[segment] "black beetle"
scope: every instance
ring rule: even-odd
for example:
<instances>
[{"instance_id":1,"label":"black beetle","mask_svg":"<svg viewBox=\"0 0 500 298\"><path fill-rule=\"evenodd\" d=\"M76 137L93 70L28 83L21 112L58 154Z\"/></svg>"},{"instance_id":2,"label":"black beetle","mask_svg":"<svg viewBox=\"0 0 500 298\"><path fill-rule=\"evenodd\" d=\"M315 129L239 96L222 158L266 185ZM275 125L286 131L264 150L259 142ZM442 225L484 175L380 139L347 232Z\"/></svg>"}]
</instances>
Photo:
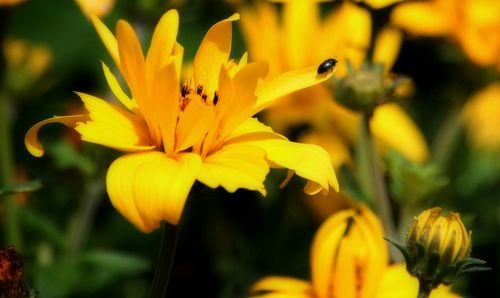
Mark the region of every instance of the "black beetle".
<instances>
[{"instance_id":1,"label":"black beetle","mask_svg":"<svg viewBox=\"0 0 500 298\"><path fill-rule=\"evenodd\" d=\"M336 59L330 58L328 59L327 59L320 64L317 70L317 74L323 74L332 71L333 69L336 65L338 61Z\"/></svg>"}]
</instances>

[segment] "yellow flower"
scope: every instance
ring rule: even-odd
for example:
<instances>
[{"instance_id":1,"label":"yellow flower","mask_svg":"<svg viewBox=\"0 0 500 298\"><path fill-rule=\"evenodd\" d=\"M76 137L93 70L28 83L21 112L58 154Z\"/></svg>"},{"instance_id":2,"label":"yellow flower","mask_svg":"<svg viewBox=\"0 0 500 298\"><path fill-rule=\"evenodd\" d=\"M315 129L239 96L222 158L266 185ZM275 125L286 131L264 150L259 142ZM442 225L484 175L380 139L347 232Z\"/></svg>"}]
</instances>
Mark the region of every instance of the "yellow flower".
<instances>
[{"instance_id":1,"label":"yellow flower","mask_svg":"<svg viewBox=\"0 0 500 298\"><path fill-rule=\"evenodd\" d=\"M109 14L114 7L115 5L115 0L75 0L78 5L85 15L89 16L94 15L98 17L103 17Z\"/></svg>"},{"instance_id":2,"label":"yellow flower","mask_svg":"<svg viewBox=\"0 0 500 298\"><path fill-rule=\"evenodd\" d=\"M254 284L251 290L257 297L276 298L280 297L343 298L381 298L386 297L411 298L416 297L419 283L406 272L404 265L394 265L388 266L388 254L387 243L382 239L383 233L381 224L377 217L365 206L361 206L357 209L343 210L331 216L321 225L314 238L311 250L311 272L312 282L305 281L289 277L272 276L263 279ZM458 297L445 287L441 287L436 291L432 293L430 297Z\"/></svg>"},{"instance_id":3,"label":"yellow flower","mask_svg":"<svg viewBox=\"0 0 500 298\"><path fill-rule=\"evenodd\" d=\"M472 145L479 149L496 152L500 151L500 82L495 82L478 92L469 99L463 110L462 115L464 123L465 124L468 138Z\"/></svg>"},{"instance_id":4,"label":"yellow flower","mask_svg":"<svg viewBox=\"0 0 500 298\"><path fill-rule=\"evenodd\" d=\"M243 32L249 46L250 58L257 60L268 60L270 64L270 77L291 69L319 63L332 56L339 61L336 74L342 76L346 74L347 59L358 69L366 59L367 50L370 46L371 32L371 18L368 11L348 1L344 1L328 13L322 21L319 14L317 1L292 1L283 3L283 14L281 18L274 6L268 3L257 3L255 9L248 7L241 9ZM322 145L331 149L330 154L336 167L350 160L349 145L356 140L360 119L360 115L341 106L333 100L331 91L326 85L316 85L293 94L273 105L265 114L265 120L279 132L286 133L295 127L306 125L311 127L309 134L303 140L311 141L322 140ZM371 125L379 147L384 151L391 148L397 150L413 161L420 162L425 160L428 154L425 140L416 126L399 106L392 104L387 104L376 109ZM382 63L388 71L396 59L401 41L401 33L393 29L384 29L379 33L374 48L373 63Z\"/></svg>"},{"instance_id":5,"label":"yellow flower","mask_svg":"<svg viewBox=\"0 0 500 298\"><path fill-rule=\"evenodd\" d=\"M111 89L121 105L111 103L85 93L78 93L89 114L55 117L39 122L29 130L24 141L31 154L41 156L44 152L38 140L38 131L45 124L58 122L73 128L81 135L82 140L121 150L127 153L113 162L107 173L107 190L113 205L140 230L148 232L158 227L161 219L177 225L189 192L195 180L213 188L220 186L230 192L242 188L267 193L263 183L270 167L290 169L289 174L294 173L309 180L304 189L306 193L328 192L330 187L339 188L328 154L318 146L290 142L284 137L275 133L252 116L271 104L276 98L326 80L330 76L316 75L316 66L300 69L285 73L270 80L260 81L267 73L267 63L247 63L246 53L238 63L229 59L231 44L231 23L240 17L236 14L212 26L203 40L195 56L191 76L181 87L179 80L184 49L176 42L179 20L177 11L169 10L160 20L154 31L150 47L145 58L135 32L126 21L118 21L115 37L98 18L92 17L94 25L131 91L132 98L125 93L108 67L103 64L104 74Z\"/></svg>"},{"instance_id":6,"label":"yellow flower","mask_svg":"<svg viewBox=\"0 0 500 298\"><path fill-rule=\"evenodd\" d=\"M392 15L392 23L406 30L411 34L426 36L449 36L460 44L464 52L475 63L481 66L495 66L500 70L500 36L498 33L500 30L500 2L496 0L433 0L431 1L425 1L404 3L395 8Z\"/></svg>"},{"instance_id":7,"label":"yellow flower","mask_svg":"<svg viewBox=\"0 0 500 298\"><path fill-rule=\"evenodd\" d=\"M50 50L47 46L39 44L30 44L27 42L19 39L7 38L3 43L3 50L7 63L11 67L21 69L35 79L39 77L43 74L50 64L52 59L52 55Z\"/></svg>"},{"instance_id":8,"label":"yellow flower","mask_svg":"<svg viewBox=\"0 0 500 298\"><path fill-rule=\"evenodd\" d=\"M20 3L27 1L25 0L0 0L0 6L11 6L16 5Z\"/></svg>"}]
</instances>

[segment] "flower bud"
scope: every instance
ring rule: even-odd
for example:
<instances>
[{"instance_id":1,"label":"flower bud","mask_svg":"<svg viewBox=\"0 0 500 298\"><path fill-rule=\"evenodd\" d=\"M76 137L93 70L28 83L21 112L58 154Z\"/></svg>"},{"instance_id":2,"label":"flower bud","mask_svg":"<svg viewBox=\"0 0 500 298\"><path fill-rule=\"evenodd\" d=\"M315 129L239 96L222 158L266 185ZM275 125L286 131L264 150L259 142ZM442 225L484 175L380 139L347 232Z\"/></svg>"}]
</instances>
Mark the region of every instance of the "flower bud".
<instances>
[{"instance_id":1,"label":"flower bud","mask_svg":"<svg viewBox=\"0 0 500 298\"><path fill-rule=\"evenodd\" d=\"M385 74L381 65L365 66L358 70L354 70L350 66L347 76L340 80L334 81L335 89L335 97L338 102L352 110L369 114L371 114L377 106L385 103L397 101L402 97L408 95L408 90L411 90L411 82L407 77Z\"/></svg>"},{"instance_id":2,"label":"flower bud","mask_svg":"<svg viewBox=\"0 0 500 298\"><path fill-rule=\"evenodd\" d=\"M471 231L468 232L460 219L459 214L450 212L445 216L442 213L442 208L435 207L424 211L414 219L409 228L407 233L405 246L393 241L389 241L400 250L405 258L407 270L410 274L418 278L420 284L429 289L433 289L442 283L447 285L452 283L457 278L467 272L486 270L489 268L481 267L485 262L478 259L469 258L471 247Z\"/></svg>"}]
</instances>

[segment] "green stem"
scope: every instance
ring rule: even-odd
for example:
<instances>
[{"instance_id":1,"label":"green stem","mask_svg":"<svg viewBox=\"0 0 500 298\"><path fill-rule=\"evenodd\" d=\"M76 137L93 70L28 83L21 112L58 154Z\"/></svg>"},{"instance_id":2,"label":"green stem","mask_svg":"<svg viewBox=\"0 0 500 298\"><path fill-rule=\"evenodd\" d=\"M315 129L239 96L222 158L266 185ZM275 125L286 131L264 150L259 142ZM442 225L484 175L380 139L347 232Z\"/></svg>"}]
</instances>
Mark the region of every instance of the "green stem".
<instances>
[{"instance_id":1,"label":"green stem","mask_svg":"<svg viewBox=\"0 0 500 298\"><path fill-rule=\"evenodd\" d=\"M9 121L11 118L9 112L10 105L8 93L6 92L4 83L6 70L6 62L2 53L0 56L0 187L4 187L14 181L14 165L11 140L11 129ZM21 251L22 242L18 217L18 206L13 195L9 195L4 199L5 217L5 234L6 244L15 246L17 251ZM7 16L7 8L0 8L0 44L2 43L5 31Z\"/></svg>"},{"instance_id":2,"label":"green stem","mask_svg":"<svg viewBox=\"0 0 500 298\"><path fill-rule=\"evenodd\" d=\"M394 240L399 239L395 228L391 205L389 199L387 190L378 161L378 156L375 147L369 124L371 117L369 114L364 114L362 118L361 136L363 151L360 153L365 155L366 172L364 176L366 191L370 194L376 205L377 211L380 217L387 237ZM399 251L394 246L390 245L389 248L390 259L395 262L402 262L402 257Z\"/></svg>"},{"instance_id":3,"label":"green stem","mask_svg":"<svg viewBox=\"0 0 500 298\"><path fill-rule=\"evenodd\" d=\"M162 298L166 297L170 278L173 266L174 260L179 233L179 226L166 223L163 228L161 244L154 275L149 297L152 298Z\"/></svg>"},{"instance_id":4,"label":"green stem","mask_svg":"<svg viewBox=\"0 0 500 298\"><path fill-rule=\"evenodd\" d=\"M418 291L417 298L427 298L429 297L432 290L426 282L419 281L419 289Z\"/></svg>"}]
</instances>

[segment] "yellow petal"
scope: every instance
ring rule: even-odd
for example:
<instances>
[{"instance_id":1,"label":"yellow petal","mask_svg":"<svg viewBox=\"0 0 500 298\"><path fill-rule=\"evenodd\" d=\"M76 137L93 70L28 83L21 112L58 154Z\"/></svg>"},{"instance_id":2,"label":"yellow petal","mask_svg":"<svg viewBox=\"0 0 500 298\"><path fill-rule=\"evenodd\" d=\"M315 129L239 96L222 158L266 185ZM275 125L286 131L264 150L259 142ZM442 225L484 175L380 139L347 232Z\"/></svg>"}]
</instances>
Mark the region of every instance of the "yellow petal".
<instances>
[{"instance_id":1,"label":"yellow petal","mask_svg":"<svg viewBox=\"0 0 500 298\"><path fill-rule=\"evenodd\" d=\"M121 66L121 71L131 91L133 97L137 103L147 122L149 122L151 112L146 81L146 74L144 56L138 39L133 29L127 22L121 20L118 21L116 30Z\"/></svg>"},{"instance_id":2,"label":"yellow petal","mask_svg":"<svg viewBox=\"0 0 500 298\"><path fill-rule=\"evenodd\" d=\"M262 78L266 75L268 70L267 63L264 62L248 64L239 71L234 77L232 81L232 87L234 91L231 97L225 97L222 93L219 102L217 105L219 109L219 116L221 117L222 127L221 136L224 137L228 135L231 131L245 120L252 116L253 112L253 108L257 99L255 92L257 86L258 80Z\"/></svg>"},{"instance_id":3,"label":"yellow petal","mask_svg":"<svg viewBox=\"0 0 500 298\"><path fill-rule=\"evenodd\" d=\"M376 9L384 8L384 7L403 1L401 0L363 0L363 2L367 4L373 8ZM360 0L356 0L359 2L360 2Z\"/></svg>"},{"instance_id":4,"label":"yellow petal","mask_svg":"<svg viewBox=\"0 0 500 298\"><path fill-rule=\"evenodd\" d=\"M115 5L115 0L75 0L75 1L80 7L83 12L88 16L95 15L98 17L102 17L108 15Z\"/></svg>"},{"instance_id":5,"label":"yellow petal","mask_svg":"<svg viewBox=\"0 0 500 298\"><path fill-rule=\"evenodd\" d=\"M137 106L134 100L133 100L124 92L115 76L113 74L110 70L108 66L103 62L102 61L102 65L106 80L112 92L115 96L125 107L131 111L136 112L140 112L137 110Z\"/></svg>"},{"instance_id":6,"label":"yellow petal","mask_svg":"<svg viewBox=\"0 0 500 298\"><path fill-rule=\"evenodd\" d=\"M410 275L407 272L404 264L397 264L390 266L384 271L383 278L376 297L382 298L416 297L418 290L418 280ZM452 293L449 286L440 285L430 293L430 298L461 298L459 295Z\"/></svg>"},{"instance_id":7,"label":"yellow petal","mask_svg":"<svg viewBox=\"0 0 500 298\"><path fill-rule=\"evenodd\" d=\"M161 68L165 67L174 49L178 32L179 20L179 16L177 11L172 9L166 12L159 21L154 31L150 47L146 58L146 62L149 74L153 74Z\"/></svg>"},{"instance_id":8,"label":"yellow petal","mask_svg":"<svg viewBox=\"0 0 500 298\"><path fill-rule=\"evenodd\" d=\"M253 111L254 114L264 109L270 105L276 100L281 97L296 91L321 83L327 80L333 75L334 71L318 75L317 71L320 61L318 65L286 72L272 79L261 82L256 89L257 101Z\"/></svg>"},{"instance_id":9,"label":"yellow petal","mask_svg":"<svg viewBox=\"0 0 500 298\"><path fill-rule=\"evenodd\" d=\"M384 66L384 70L387 74L394 64L399 54L402 42L402 32L396 28L386 27L379 32L375 41L373 57L373 63L379 63Z\"/></svg>"},{"instance_id":10,"label":"yellow petal","mask_svg":"<svg viewBox=\"0 0 500 298\"><path fill-rule=\"evenodd\" d=\"M117 42L114 35L110 31L102 22L98 17L92 15L91 20L97 32L109 53L114 61L116 66L120 69L120 60Z\"/></svg>"},{"instance_id":11,"label":"yellow petal","mask_svg":"<svg viewBox=\"0 0 500 298\"><path fill-rule=\"evenodd\" d=\"M175 144L175 131L179 114L179 100L180 96L179 85L179 80L176 63L173 61L158 71L154 77L152 87L152 93L155 96L151 98L152 117L154 124L160 127L164 149L168 153L173 153Z\"/></svg>"},{"instance_id":12,"label":"yellow petal","mask_svg":"<svg viewBox=\"0 0 500 298\"><path fill-rule=\"evenodd\" d=\"M310 283L299 279L290 277L272 276L268 276L258 281L252 285L250 292L267 291L276 291L282 293L310 293L312 289Z\"/></svg>"},{"instance_id":13,"label":"yellow petal","mask_svg":"<svg viewBox=\"0 0 500 298\"><path fill-rule=\"evenodd\" d=\"M220 69L222 65L227 63L230 54L232 34L231 22L239 19L239 14L235 14L230 17L217 23L211 27L205 36L198 50L194 59L193 70L195 85L202 85L206 94L211 98L217 89Z\"/></svg>"},{"instance_id":14,"label":"yellow petal","mask_svg":"<svg viewBox=\"0 0 500 298\"><path fill-rule=\"evenodd\" d=\"M241 18L240 25L246 40L249 53L253 61L270 61L270 76L274 76L281 72L282 65L280 65L282 44L280 41L280 32L278 22L278 13L273 5L264 1L260 1L249 7L240 8ZM255 6L256 10L253 9Z\"/></svg>"},{"instance_id":15,"label":"yellow petal","mask_svg":"<svg viewBox=\"0 0 500 298\"><path fill-rule=\"evenodd\" d=\"M82 93L77 93L85 104L85 108L89 111L89 120L85 122L81 122L77 123L75 130L81 134L82 140L129 152L152 150L155 146L149 137L147 127L143 119L112 104L90 95Z\"/></svg>"},{"instance_id":16,"label":"yellow petal","mask_svg":"<svg viewBox=\"0 0 500 298\"><path fill-rule=\"evenodd\" d=\"M317 4L313 1L305 0L307 1L288 1L285 3L283 12L284 38L285 51L282 53L286 58L288 69L294 69L308 65L308 61L309 51L308 47L303 45L311 45L317 43L317 30L319 17Z\"/></svg>"},{"instance_id":17,"label":"yellow petal","mask_svg":"<svg viewBox=\"0 0 500 298\"><path fill-rule=\"evenodd\" d=\"M391 23L405 30L410 33L415 35L436 36L449 34L454 28L456 21L450 13L454 10L449 10L445 7L441 7L433 1L427 2L413 2L403 3L395 7L391 15Z\"/></svg>"},{"instance_id":18,"label":"yellow petal","mask_svg":"<svg viewBox=\"0 0 500 298\"><path fill-rule=\"evenodd\" d=\"M195 180L201 163L199 156L191 153L180 155L177 159L173 159L160 152L129 154L121 157L114 161L107 172L107 188L109 196L113 205L122 215L139 229L146 233L158 228L161 220L165 220L172 224L178 224L188 195Z\"/></svg>"},{"instance_id":19,"label":"yellow petal","mask_svg":"<svg viewBox=\"0 0 500 298\"><path fill-rule=\"evenodd\" d=\"M389 147L401 153L411 161L419 163L424 162L428 157L428 149L424 137L418 128L408 116L401 107L395 104L387 104L378 107L375 112L370 124L378 146L381 146L383 151L387 151Z\"/></svg>"},{"instance_id":20,"label":"yellow petal","mask_svg":"<svg viewBox=\"0 0 500 298\"><path fill-rule=\"evenodd\" d=\"M27 149L32 155L36 157L40 157L44 155L44 150L42 146L38 140L38 134L40 129L45 125L51 123L60 123L65 125L69 127L75 127L77 123L89 120L89 115L73 115L71 116L57 116L39 122L30 128L26 134L24 142Z\"/></svg>"},{"instance_id":21,"label":"yellow petal","mask_svg":"<svg viewBox=\"0 0 500 298\"><path fill-rule=\"evenodd\" d=\"M274 137L275 134L268 133L267 135L263 134L266 138L254 138L244 139L242 135L237 138L239 143L248 144L263 149L266 153L266 159L278 167L286 168L294 171L299 176L309 180L304 189L307 194L315 194L321 191L327 193L332 186L337 192L339 188L338 182L333 169L331 160L327 152L319 146L311 144L303 144L291 142L283 139Z\"/></svg>"},{"instance_id":22,"label":"yellow petal","mask_svg":"<svg viewBox=\"0 0 500 298\"><path fill-rule=\"evenodd\" d=\"M314 52L318 52L318 58L324 59L333 55L341 62L347 60L358 69L365 60L366 53L371 41L371 16L368 10L357 5L349 1L343 1L338 9L333 9L325 19L320 36L321 43ZM338 63L338 74L342 76L347 72L346 63Z\"/></svg>"},{"instance_id":23,"label":"yellow petal","mask_svg":"<svg viewBox=\"0 0 500 298\"><path fill-rule=\"evenodd\" d=\"M339 246L339 242L343 235L347 224L347 219L355 215L355 210L345 210L336 213L336 214L325 221L318 230L315 235L311 249L311 277L314 290L318 298L328 298L331 290L331 283L330 285L332 271L334 270L333 266Z\"/></svg>"},{"instance_id":24,"label":"yellow petal","mask_svg":"<svg viewBox=\"0 0 500 298\"><path fill-rule=\"evenodd\" d=\"M263 183L269 170L269 166L265 159L265 155L264 151L252 146L241 144L227 145L213 154L209 155L203 161L202 167L197 179L204 184L212 188L221 186L229 192L234 192L240 188L258 191L264 195L267 194Z\"/></svg>"},{"instance_id":25,"label":"yellow petal","mask_svg":"<svg viewBox=\"0 0 500 298\"><path fill-rule=\"evenodd\" d=\"M176 131L176 138L175 151L178 152L195 145L200 145L210 128L213 127L215 119L215 112L212 106L205 104L199 96L193 96L186 108L180 115Z\"/></svg>"}]
</instances>

